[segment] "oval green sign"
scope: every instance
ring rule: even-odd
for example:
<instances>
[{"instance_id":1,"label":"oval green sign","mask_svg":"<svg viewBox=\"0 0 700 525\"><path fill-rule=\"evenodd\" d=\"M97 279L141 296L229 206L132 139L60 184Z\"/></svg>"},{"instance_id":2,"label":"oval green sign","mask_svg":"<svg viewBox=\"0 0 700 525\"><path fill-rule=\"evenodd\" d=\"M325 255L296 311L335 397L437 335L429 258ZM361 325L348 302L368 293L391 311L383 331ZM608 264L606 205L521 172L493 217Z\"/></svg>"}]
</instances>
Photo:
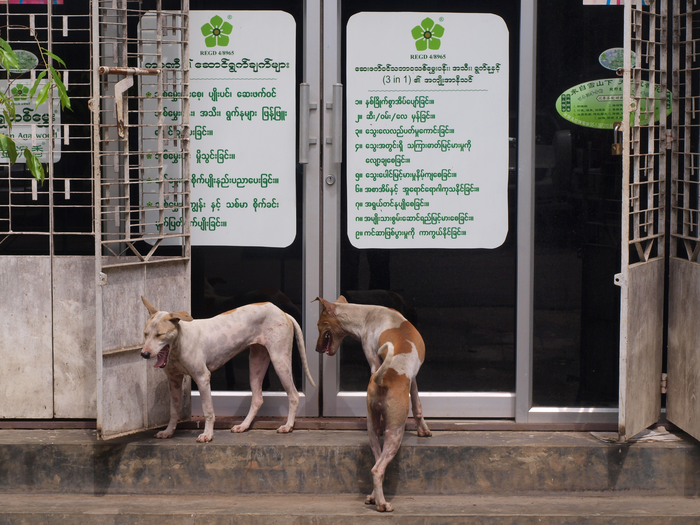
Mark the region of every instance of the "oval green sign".
<instances>
[{"instance_id":1,"label":"oval green sign","mask_svg":"<svg viewBox=\"0 0 700 525\"><path fill-rule=\"evenodd\" d=\"M599 58L599 63L607 69L614 71L624 66L624 48L611 48L602 52ZM631 62L633 68L636 64L636 55L632 50L631 55Z\"/></svg>"},{"instance_id":2,"label":"oval green sign","mask_svg":"<svg viewBox=\"0 0 700 525\"><path fill-rule=\"evenodd\" d=\"M568 121L581 126L600 129L613 129L615 123L621 122L623 118L623 78L616 78L595 80L583 83L566 90L556 101L557 112ZM641 81L641 90L640 125L647 125L649 121L649 116L646 111L646 97L649 97L649 85L648 81ZM660 87L656 85L656 99L654 114L654 121L658 121L660 113ZM667 89L666 98L666 116L672 112L672 93ZM634 122L634 112L632 112L632 122Z\"/></svg>"},{"instance_id":3,"label":"oval green sign","mask_svg":"<svg viewBox=\"0 0 700 525\"><path fill-rule=\"evenodd\" d=\"M16 49L15 52L17 56L20 69L13 69L8 72L15 74L19 74L27 72L33 69L37 66L39 61L38 57L34 54L32 52L20 49Z\"/></svg>"}]
</instances>

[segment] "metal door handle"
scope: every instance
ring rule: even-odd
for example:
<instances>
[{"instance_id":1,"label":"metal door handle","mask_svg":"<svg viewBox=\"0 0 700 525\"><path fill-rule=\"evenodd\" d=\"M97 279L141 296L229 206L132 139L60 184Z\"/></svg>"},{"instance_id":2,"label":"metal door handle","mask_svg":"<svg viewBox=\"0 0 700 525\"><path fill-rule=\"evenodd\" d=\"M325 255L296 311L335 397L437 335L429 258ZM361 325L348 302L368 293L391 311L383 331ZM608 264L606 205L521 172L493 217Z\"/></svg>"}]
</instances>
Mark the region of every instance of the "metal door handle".
<instances>
[{"instance_id":1,"label":"metal door handle","mask_svg":"<svg viewBox=\"0 0 700 525\"><path fill-rule=\"evenodd\" d=\"M332 97L332 109L333 113L332 128L332 135L331 139L332 145L332 159L334 163L342 163L343 159L342 145L343 139L343 114L342 110L343 92L343 84L338 83L333 84Z\"/></svg>"},{"instance_id":2,"label":"metal door handle","mask_svg":"<svg viewBox=\"0 0 700 525\"><path fill-rule=\"evenodd\" d=\"M299 88L300 100L299 133L299 164L308 164L309 160L309 149L311 144L316 144L316 138L309 137L310 117L310 112L318 107L316 103L310 103L310 85L307 83L301 83Z\"/></svg>"}]
</instances>

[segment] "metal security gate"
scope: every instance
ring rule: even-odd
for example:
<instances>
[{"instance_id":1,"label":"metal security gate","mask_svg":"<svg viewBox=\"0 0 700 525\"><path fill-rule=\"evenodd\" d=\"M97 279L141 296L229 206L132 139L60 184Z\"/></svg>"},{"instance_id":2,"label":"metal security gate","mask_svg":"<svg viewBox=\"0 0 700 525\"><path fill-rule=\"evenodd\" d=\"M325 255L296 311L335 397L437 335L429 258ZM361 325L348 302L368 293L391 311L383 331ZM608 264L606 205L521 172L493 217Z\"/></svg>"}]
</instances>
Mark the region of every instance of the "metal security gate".
<instances>
[{"instance_id":1,"label":"metal security gate","mask_svg":"<svg viewBox=\"0 0 700 525\"><path fill-rule=\"evenodd\" d=\"M93 73L96 77L92 99L94 116L95 148L94 177L97 188L95 249L97 290L96 332L97 336L97 426L101 437L105 439L163 425L169 420L169 391L165 374L146 364L140 356L146 312L139 296L144 296L161 310L190 310L189 182L189 130L188 69L180 66L188 63L188 1L170 3L166 12L162 2L112 0L93 3L92 14L95 27ZM190 415L189 381L183 381L182 418ZM166 155L179 161L166 173L163 160ZM182 61L168 61L174 47ZM182 119L167 118L172 113L182 115ZM175 212L166 217L165 209Z\"/></svg>"},{"instance_id":2,"label":"metal security gate","mask_svg":"<svg viewBox=\"0 0 700 525\"><path fill-rule=\"evenodd\" d=\"M0 418L95 418L95 395L94 308L94 235L91 122L88 105L92 90L91 65L91 42L92 28L88 0L60 1L41 4L1 3L0 8L0 34L18 54L21 69L8 72L0 68L0 89L15 100L16 111L11 131L4 116L0 117L0 132L12 135L16 142L31 149L44 165L45 179L42 183L33 178L20 153L17 163L10 167L7 158L0 158L0 343ZM46 103L37 105L29 99L31 87L49 64L57 69L70 96L72 110L61 110L57 92L53 89ZM44 52L59 56L66 64L65 68Z\"/></svg>"},{"instance_id":3,"label":"metal security gate","mask_svg":"<svg viewBox=\"0 0 700 525\"><path fill-rule=\"evenodd\" d=\"M660 383L662 366L665 251L666 165L666 107L670 102L667 97L667 65L668 17L666 0L651 1L649 6L625 5L625 43L623 129L628 132L623 151L622 248L621 274L616 277L616 282L621 288L620 378L619 423L620 440L625 441L658 420L661 406ZM632 56L636 56L636 64L632 65Z\"/></svg>"},{"instance_id":4,"label":"metal security gate","mask_svg":"<svg viewBox=\"0 0 700 525\"><path fill-rule=\"evenodd\" d=\"M700 326L697 313L700 308L700 262L697 257L700 252L700 65L698 50L700 35L700 11L697 1L676 1L673 18L674 30L673 80L676 94L673 110L674 123L673 134L675 140L672 157L672 165L669 273L669 315L667 419L700 440L700 405L697 400L700 395Z\"/></svg>"},{"instance_id":5,"label":"metal security gate","mask_svg":"<svg viewBox=\"0 0 700 525\"><path fill-rule=\"evenodd\" d=\"M700 301L700 148L699 117L700 73L697 49L700 32L698 4L696 0L650 0L648 5L626 5L627 48L625 59L625 108L625 129L629 129L623 186L623 270L619 280L622 287L620 409L619 423L621 440L625 441L659 419L661 406L664 335L664 293L667 292L667 419L700 440L700 383L700 325L697 320ZM667 115L672 115L672 129L666 127ZM636 65L631 64L631 56L636 56ZM666 85L672 68L671 83ZM667 183L667 166L671 174Z\"/></svg>"}]
</instances>

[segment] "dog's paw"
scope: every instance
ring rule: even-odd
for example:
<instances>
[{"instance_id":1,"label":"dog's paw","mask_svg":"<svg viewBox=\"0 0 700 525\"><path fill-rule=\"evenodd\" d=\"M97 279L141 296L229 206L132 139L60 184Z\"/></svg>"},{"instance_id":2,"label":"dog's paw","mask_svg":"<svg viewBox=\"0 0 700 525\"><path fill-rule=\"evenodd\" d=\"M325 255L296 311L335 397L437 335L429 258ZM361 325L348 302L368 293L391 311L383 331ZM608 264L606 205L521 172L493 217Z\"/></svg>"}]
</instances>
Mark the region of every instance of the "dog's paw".
<instances>
[{"instance_id":1,"label":"dog's paw","mask_svg":"<svg viewBox=\"0 0 700 525\"><path fill-rule=\"evenodd\" d=\"M231 428L231 432L236 433L240 433L245 432L248 428L248 426L238 425L236 425Z\"/></svg>"},{"instance_id":2,"label":"dog's paw","mask_svg":"<svg viewBox=\"0 0 700 525\"><path fill-rule=\"evenodd\" d=\"M371 505L375 504L375 499L374 494L371 494L366 497L365 502L366 505Z\"/></svg>"},{"instance_id":3,"label":"dog's paw","mask_svg":"<svg viewBox=\"0 0 700 525\"><path fill-rule=\"evenodd\" d=\"M213 440L213 435L209 435L205 433L203 433L198 436L196 441L200 443L204 443L209 442Z\"/></svg>"},{"instance_id":4,"label":"dog's paw","mask_svg":"<svg viewBox=\"0 0 700 525\"><path fill-rule=\"evenodd\" d=\"M427 427L424 429L419 428L418 431L418 436L421 437L431 437L432 435L432 433Z\"/></svg>"},{"instance_id":5,"label":"dog's paw","mask_svg":"<svg viewBox=\"0 0 700 525\"><path fill-rule=\"evenodd\" d=\"M161 432L156 433L155 436L156 438L161 439L165 439L170 438L173 436L173 432L159 431Z\"/></svg>"},{"instance_id":6,"label":"dog's paw","mask_svg":"<svg viewBox=\"0 0 700 525\"><path fill-rule=\"evenodd\" d=\"M384 502L383 504L377 504L376 506L376 510L380 512L393 512L394 509L392 505L388 502Z\"/></svg>"},{"instance_id":7,"label":"dog's paw","mask_svg":"<svg viewBox=\"0 0 700 525\"><path fill-rule=\"evenodd\" d=\"M417 427L417 433L419 437L431 437L432 433L428 427L426 422L423 420L419 420L421 421L416 421Z\"/></svg>"},{"instance_id":8,"label":"dog's paw","mask_svg":"<svg viewBox=\"0 0 700 525\"><path fill-rule=\"evenodd\" d=\"M280 427L277 430L278 433L291 433L293 430L293 425L284 425Z\"/></svg>"}]
</instances>

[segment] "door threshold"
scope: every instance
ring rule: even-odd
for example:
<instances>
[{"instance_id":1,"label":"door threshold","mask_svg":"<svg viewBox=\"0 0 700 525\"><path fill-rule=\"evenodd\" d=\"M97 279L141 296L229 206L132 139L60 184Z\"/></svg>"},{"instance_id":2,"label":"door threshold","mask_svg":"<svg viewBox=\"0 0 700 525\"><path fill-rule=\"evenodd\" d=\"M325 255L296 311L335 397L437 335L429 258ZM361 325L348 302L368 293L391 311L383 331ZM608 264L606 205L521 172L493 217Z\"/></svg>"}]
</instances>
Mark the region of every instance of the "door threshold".
<instances>
[{"instance_id":1,"label":"door threshold","mask_svg":"<svg viewBox=\"0 0 700 525\"><path fill-rule=\"evenodd\" d=\"M503 419L427 419L430 429L434 431L583 431L617 432L617 424L609 422L591 423L518 423L513 420ZM295 430L366 430L366 418L336 417L298 417L295 421ZM0 420L0 429L96 429L95 419L69 420L30 420L17 419L13 420ZM286 422L286 417L257 417L249 428L260 430L274 430ZM244 417L216 417L215 430L228 429L242 421ZM189 420L178 423L178 429L200 429L204 427L204 417L196 416ZM416 431L416 426L412 418L408 419L406 431Z\"/></svg>"}]
</instances>

